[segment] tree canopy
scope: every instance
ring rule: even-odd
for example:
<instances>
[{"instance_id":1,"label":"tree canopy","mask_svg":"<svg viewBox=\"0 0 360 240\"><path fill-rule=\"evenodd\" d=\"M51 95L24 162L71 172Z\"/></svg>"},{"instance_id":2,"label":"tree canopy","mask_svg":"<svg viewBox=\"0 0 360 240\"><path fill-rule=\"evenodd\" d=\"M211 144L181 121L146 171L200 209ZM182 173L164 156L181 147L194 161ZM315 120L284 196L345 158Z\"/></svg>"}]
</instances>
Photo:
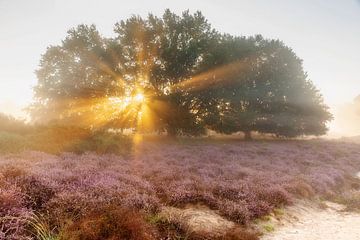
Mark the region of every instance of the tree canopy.
<instances>
[{"instance_id":1,"label":"tree canopy","mask_svg":"<svg viewBox=\"0 0 360 240\"><path fill-rule=\"evenodd\" d=\"M252 131L274 134L278 136L293 137L303 135L320 135L326 132L326 123L332 118L319 92L308 78L302 67L302 62L291 49L279 40L264 39L261 35L250 37L238 37L220 33L214 29L200 12L192 14L185 10L180 17L167 9L161 18L151 14L146 18L135 16L114 25L115 37L105 38L99 33L94 25L80 25L68 31L67 37L57 46L50 46L42 57L37 73L38 83L35 88L35 101L29 109L34 121L43 122L54 120L74 123L95 128L132 128L138 131L163 131L173 135L201 135L208 129L227 134L243 131L248 135Z\"/></svg>"}]
</instances>

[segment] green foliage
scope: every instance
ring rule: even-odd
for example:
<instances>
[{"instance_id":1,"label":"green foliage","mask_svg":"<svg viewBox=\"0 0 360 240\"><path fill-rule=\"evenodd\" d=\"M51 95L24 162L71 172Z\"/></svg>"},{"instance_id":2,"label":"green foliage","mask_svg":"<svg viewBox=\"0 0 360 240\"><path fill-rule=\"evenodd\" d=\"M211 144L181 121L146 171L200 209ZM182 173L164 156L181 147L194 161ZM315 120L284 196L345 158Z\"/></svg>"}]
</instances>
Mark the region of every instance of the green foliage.
<instances>
[{"instance_id":1,"label":"green foliage","mask_svg":"<svg viewBox=\"0 0 360 240\"><path fill-rule=\"evenodd\" d=\"M15 153L24 150L26 147L26 141L24 137L18 134L6 132L0 132L0 153Z\"/></svg>"},{"instance_id":2,"label":"green foliage","mask_svg":"<svg viewBox=\"0 0 360 240\"><path fill-rule=\"evenodd\" d=\"M131 138L117 134L106 132L97 132L92 134L88 137L80 140L72 146L67 149L72 152L78 153L91 152L89 151L95 152L99 154L104 154L111 153L121 155L125 155L129 154L132 148L132 142Z\"/></svg>"},{"instance_id":3,"label":"green foliage","mask_svg":"<svg viewBox=\"0 0 360 240\"><path fill-rule=\"evenodd\" d=\"M53 154L60 154L64 152L84 153L85 152L95 152L99 154L104 154L111 153L121 155L129 154L132 148L132 142L131 138L116 133L112 133L104 131L100 131L94 132L88 129L73 126L57 125L47 125L35 127L31 133L23 135L5 132L0 132L0 153L14 153L29 150L40 151Z\"/></svg>"},{"instance_id":4,"label":"green foliage","mask_svg":"<svg viewBox=\"0 0 360 240\"><path fill-rule=\"evenodd\" d=\"M37 240L60 240L60 238L55 234L53 232L50 228L48 223L45 220L43 216L38 216L34 214L33 214L29 220L30 231Z\"/></svg>"},{"instance_id":5,"label":"green foliage","mask_svg":"<svg viewBox=\"0 0 360 240\"><path fill-rule=\"evenodd\" d=\"M354 212L360 212L360 192L358 191L349 191L349 192L338 195L332 198L334 198L332 200L340 204L342 204L346 206L345 211Z\"/></svg>"},{"instance_id":6,"label":"green foliage","mask_svg":"<svg viewBox=\"0 0 360 240\"><path fill-rule=\"evenodd\" d=\"M291 49L278 40L268 40L259 35L254 37L238 37L217 33L199 11L191 15L187 10L180 17L167 9L161 18L151 14L146 18L135 16L115 24L115 38L105 38L100 35L95 26L80 25L70 30L61 45L49 47L43 56L37 73L38 83L35 89L35 101L30 110L33 120L43 122L55 119L64 123L76 123L81 126L97 128L101 126L142 130L137 125L139 108L132 105L124 110L114 109L104 104L109 98L121 98L135 93L140 89L145 93L152 123L152 130L165 131L170 135L200 135L205 133L205 129L211 129L221 133L229 134L244 131L249 139L251 131L273 134L277 136L290 137L305 135L321 135L327 131L326 124L332 118L320 94L303 70L302 62Z\"/></svg>"},{"instance_id":7,"label":"green foliage","mask_svg":"<svg viewBox=\"0 0 360 240\"><path fill-rule=\"evenodd\" d=\"M78 127L71 126L55 125L44 125L36 128L32 134L26 136L27 142L27 148L33 150L45 152L53 154L59 154L67 151L71 151L72 146L76 145L80 141L90 136L91 132L90 130Z\"/></svg>"},{"instance_id":8,"label":"green foliage","mask_svg":"<svg viewBox=\"0 0 360 240\"><path fill-rule=\"evenodd\" d=\"M159 214L155 214L147 216L146 221L150 223L151 224L155 225L156 224L167 222L167 218L166 220L164 217Z\"/></svg>"},{"instance_id":9,"label":"green foliage","mask_svg":"<svg viewBox=\"0 0 360 240\"><path fill-rule=\"evenodd\" d=\"M274 226L272 224L268 223L269 224L265 224L263 227L266 232L274 232L275 230Z\"/></svg>"},{"instance_id":10,"label":"green foliage","mask_svg":"<svg viewBox=\"0 0 360 240\"><path fill-rule=\"evenodd\" d=\"M279 41L263 39L260 35L246 40L241 38L233 38L225 44L229 50L216 53L225 55L216 58L226 62L233 62L241 58L245 50L237 52L233 50L250 45L257 46L252 52L252 59L240 62L239 68L244 65L246 70L231 75L236 79L223 86L215 86L213 95L221 96L217 104L219 111L212 111L213 117L211 128L222 133L232 133L240 131L246 132L257 131L261 133L271 133L277 136L294 137L301 135L320 135L326 132L326 122L330 120L331 116L320 95L303 70L301 61L292 50ZM231 60L228 56L233 56Z\"/></svg>"},{"instance_id":11,"label":"green foliage","mask_svg":"<svg viewBox=\"0 0 360 240\"><path fill-rule=\"evenodd\" d=\"M275 208L273 211L274 215L278 217L281 216L283 216L285 214L284 209L280 208Z\"/></svg>"}]
</instances>

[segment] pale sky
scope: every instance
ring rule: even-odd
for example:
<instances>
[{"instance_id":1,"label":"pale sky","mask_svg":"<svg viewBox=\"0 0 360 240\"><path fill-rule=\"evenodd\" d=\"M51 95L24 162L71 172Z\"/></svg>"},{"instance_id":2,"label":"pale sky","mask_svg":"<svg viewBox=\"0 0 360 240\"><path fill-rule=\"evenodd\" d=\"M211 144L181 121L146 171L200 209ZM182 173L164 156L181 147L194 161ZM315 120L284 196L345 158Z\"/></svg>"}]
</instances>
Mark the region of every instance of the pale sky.
<instances>
[{"instance_id":1,"label":"pale sky","mask_svg":"<svg viewBox=\"0 0 360 240\"><path fill-rule=\"evenodd\" d=\"M324 95L325 101L335 112L336 107L352 101L360 92L360 0L227 0L191 0L171 1L167 0L143 1L133 0L127 1L113 0L0 0L0 112L10 113L19 116L23 116L22 110L32 99L32 88L36 83L36 77L34 72L38 65L41 56L49 45L58 44L65 36L68 29L82 23L90 24L94 23L104 36L112 36L114 23L135 14L145 16L150 12L160 16L166 7L178 13L188 9L192 12L200 10L217 30L235 35L247 35L261 34L267 38L277 38L283 41L295 51L299 57L304 60L304 68L311 79Z\"/></svg>"}]
</instances>

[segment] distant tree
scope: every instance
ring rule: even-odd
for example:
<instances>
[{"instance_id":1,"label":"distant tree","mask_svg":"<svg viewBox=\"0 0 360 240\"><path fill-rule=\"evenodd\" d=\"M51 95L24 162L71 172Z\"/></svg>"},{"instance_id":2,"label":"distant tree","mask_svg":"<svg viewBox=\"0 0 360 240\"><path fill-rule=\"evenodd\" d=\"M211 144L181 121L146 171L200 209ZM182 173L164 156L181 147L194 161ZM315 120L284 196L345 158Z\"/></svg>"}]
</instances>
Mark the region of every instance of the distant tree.
<instances>
[{"instance_id":1,"label":"distant tree","mask_svg":"<svg viewBox=\"0 0 360 240\"><path fill-rule=\"evenodd\" d=\"M43 56L37 73L38 83L35 89L35 102L30 108L33 119L39 121L48 121L54 119L65 122L77 122L86 126L101 127L132 128L143 131L147 129L165 131L171 135L185 134L190 135L204 134L207 128L226 134L242 131L246 133L247 138L251 137L251 131L255 131L289 137L313 134L318 135L326 132L326 122L332 119L319 93L303 71L301 60L294 54L292 50L279 41L264 39L260 36L252 37L237 37L221 34L214 30L200 12L191 15L188 11L179 16L167 10L161 18L151 15L144 19L138 16L134 16L115 25L116 36L112 38L103 38L94 26L81 25L69 31L65 40L58 46L51 46Z\"/></svg>"},{"instance_id":2,"label":"distant tree","mask_svg":"<svg viewBox=\"0 0 360 240\"><path fill-rule=\"evenodd\" d=\"M0 132L9 132L23 134L23 133L27 133L30 131L30 127L22 120L9 115L3 114L5 113L0 113Z\"/></svg>"},{"instance_id":3,"label":"distant tree","mask_svg":"<svg viewBox=\"0 0 360 240\"><path fill-rule=\"evenodd\" d=\"M246 66L244 71L231 71L232 80L222 87L218 85L215 89L219 101L217 106L220 109L210 127L216 131L224 133L244 132L247 139L251 139L251 131L256 131L262 133L270 133L277 136L290 137L305 135L321 135L327 132L326 124L332 117L320 94L303 70L302 62L291 49L278 40L265 40L260 35L253 38L231 38L226 43L228 51L220 52L232 58L224 61L235 62L239 59L244 59L244 52L238 51L248 45L256 46L249 58L239 63ZM215 59L225 59L225 57L218 57Z\"/></svg>"}]
</instances>

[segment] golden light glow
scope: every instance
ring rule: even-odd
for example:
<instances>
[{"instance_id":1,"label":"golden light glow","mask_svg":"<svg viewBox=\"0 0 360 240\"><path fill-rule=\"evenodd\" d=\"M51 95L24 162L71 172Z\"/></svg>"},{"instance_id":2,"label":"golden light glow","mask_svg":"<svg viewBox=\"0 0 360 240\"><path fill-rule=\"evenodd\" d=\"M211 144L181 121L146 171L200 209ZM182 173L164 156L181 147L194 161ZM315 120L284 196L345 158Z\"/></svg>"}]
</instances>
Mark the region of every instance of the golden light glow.
<instances>
[{"instance_id":1,"label":"golden light glow","mask_svg":"<svg viewBox=\"0 0 360 240\"><path fill-rule=\"evenodd\" d=\"M238 60L231 63L220 66L210 70L191 77L172 86L169 91L174 92L181 90L185 90L190 91L199 90L210 87L214 85L221 84L225 85L227 82L232 80L228 76L239 74L243 74L251 70L251 66L248 62L253 62L248 59L246 60ZM253 58L255 57L250 57Z\"/></svg>"},{"instance_id":2,"label":"golden light glow","mask_svg":"<svg viewBox=\"0 0 360 240\"><path fill-rule=\"evenodd\" d=\"M135 105L144 104L145 102L145 97L143 93L139 92L138 93L131 97L122 97L124 98L116 97L112 97L108 98L109 104L113 106L114 107L118 108L118 110L123 110L129 106L130 105Z\"/></svg>"},{"instance_id":3,"label":"golden light glow","mask_svg":"<svg viewBox=\"0 0 360 240\"><path fill-rule=\"evenodd\" d=\"M161 91L166 95L179 91L196 91L210 86L216 84L221 80L221 84L226 84L227 76L246 71L249 67L247 61L238 61L212 69L175 84L162 85L163 89L155 89L153 93L150 82L150 73L152 68L154 56L157 56L156 48L149 50L144 48L141 43L137 49L137 63L140 67L140 71L137 75L130 79L124 79L115 72L106 62L102 62L95 54L91 56L103 71L115 79L113 85L125 91L119 96L108 96L91 99L79 99L75 102L71 104L72 108L66 111L65 115L77 115L77 119L81 118L83 125L90 125L96 128L100 128L106 126L113 128L130 129L138 134L147 133L156 130L162 123L162 118L159 114L165 112L170 112L174 109L169 102L163 101L155 98L155 91ZM112 55L114 62L119 62L114 52ZM140 34L140 43L142 36Z\"/></svg>"},{"instance_id":4,"label":"golden light glow","mask_svg":"<svg viewBox=\"0 0 360 240\"><path fill-rule=\"evenodd\" d=\"M143 103L145 99L145 98L144 94L140 93L137 93L133 98L133 100L134 102Z\"/></svg>"}]
</instances>

